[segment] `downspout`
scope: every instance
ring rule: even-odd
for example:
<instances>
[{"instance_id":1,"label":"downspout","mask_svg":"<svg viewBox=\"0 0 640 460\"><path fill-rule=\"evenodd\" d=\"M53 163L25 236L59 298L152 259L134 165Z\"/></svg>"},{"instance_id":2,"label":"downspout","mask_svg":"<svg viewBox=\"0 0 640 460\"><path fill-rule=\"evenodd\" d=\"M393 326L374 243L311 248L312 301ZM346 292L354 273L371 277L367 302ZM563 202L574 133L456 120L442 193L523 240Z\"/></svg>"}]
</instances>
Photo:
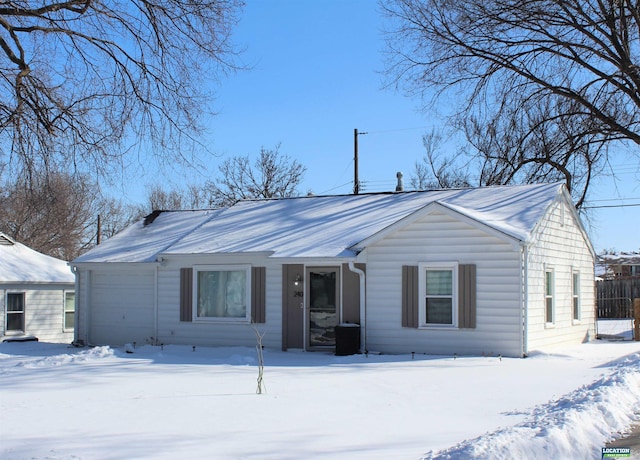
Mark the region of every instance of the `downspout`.
<instances>
[{"instance_id":1,"label":"downspout","mask_svg":"<svg viewBox=\"0 0 640 460\"><path fill-rule=\"evenodd\" d=\"M74 344L78 343L78 335L79 315L79 289L80 285L79 278L80 274L76 266L70 266L71 270L74 274L74 304L74 335L73 342Z\"/></svg>"},{"instance_id":2,"label":"downspout","mask_svg":"<svg viewBox=\"0 0 640 460\"><path fill-rule=\"evenodd\" d=\"M92 308L91 299L92 270L87 269L83 272L86 274L85 284L86 288L85 310L84 321L84 342L85 346L90 345L90 332L89 328L90 324L91 308Z\"/></svg>"},{"instance_id":3,"label":"downspout","mask_svg":"<svg viewBox=\"0 0 640 460\"><path fill-rule=\"evenodd\" d=\"M348 263L348 266L351 271L359 275L360 289L360 303L359 307L360 317L360 348L363 352L367 352L366 341L366 295L365 272L354 265L354 261L351 259Z\"/></svg>"},{"instance_id":4,"label":"downspout","mask_svg":"<svg viewBox=\"0 0 640 460\"><path fill-rule=\"evenodd\" d=\"M155 286L154 293L154 336L155 343L152 345L159 345L158 330L158 325L159 293L158 294L159 287L158 281L159 277L159 270L161 263L157 263L155 267L154 274L154 282Z\"/></svg>"},{"instance_id":5,"label":"downspout","mask_svg":"<svg viewBox=\"0 0 640 460\"><path fill-rule=\"evenodd\" d=\"M521 272L522 280L521 278L522 287L521 291L522 299L522 335L521 356L525 358L528 354L528 252L526 244L521 244L521 251L522 252L521 259Z\"/></svg>"}]
</instances>

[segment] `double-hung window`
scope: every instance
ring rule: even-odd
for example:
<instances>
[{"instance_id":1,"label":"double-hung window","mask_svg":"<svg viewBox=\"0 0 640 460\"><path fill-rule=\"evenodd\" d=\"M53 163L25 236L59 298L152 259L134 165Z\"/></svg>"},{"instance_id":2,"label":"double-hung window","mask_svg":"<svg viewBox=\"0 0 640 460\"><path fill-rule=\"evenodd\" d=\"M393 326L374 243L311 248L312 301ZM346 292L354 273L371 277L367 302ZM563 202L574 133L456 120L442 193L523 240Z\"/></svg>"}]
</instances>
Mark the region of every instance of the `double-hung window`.
<instances>
[{"instance_id":1,"label":"double-hung window","mask_svg":"<svg viewBox=\"0 0 640 460\"><path fill-rule=\"evenodd\" d=\"M249 321L251 312L250 303L250 266L204 266L195 268L194 278L195 320L242 321Z\"/></svg>"},{"instance_id":2,"label":"double-hung window","mask_svg":"<svg viewBox=\"0 0 640 460\"><path fill-rule=\"evenodd\" d=\"M22 292L19 293L11 292L6 293L6 331L23 332L25 331L25 294Z\"/></svg>"},{"instance_id":3,"label":"double-hung window","mask_svg":"<svg viewBox=\"0 0 640 460\"><path fill-rule=\"evenodd\" d=\"M420 266L420 289L419 298L421 299L420 312L420 323L422 327L435 326L457 326L458 315L457 300L456 296L457 290L457 265L430 265L424 264Z\"/></svg>"},{"instance_id":4,"label":"double-hung window","mask_svg":"<svg viewBox=\"0 0 640 460\"><path fill-rule=\"evenodd\" d=\"M545 272L545 323L554 323L554 293L555 289L554 284L554 271L551 269L547 269Z\"/></svg>"},{"instance_id":5,"label":"double-hung window","mask_svg":"<svg viewBox=\"0 0 640 460\"><path fill-rule=\"evenodd\" d=\"M64 322L63 327L65 331L70 331L74 329L75 319L75 291L64 291Z\"/></svg>"},{"instance_id":6,"label":"double-hung window","mask_svg":"<svg viewBox=\"0 0 640 460\"><path fill-rule=\"evenodd\" d=\"M573 321L580 321L580 276L579 272L572 272L572 295Z\"/></svg>"}]
</instances>

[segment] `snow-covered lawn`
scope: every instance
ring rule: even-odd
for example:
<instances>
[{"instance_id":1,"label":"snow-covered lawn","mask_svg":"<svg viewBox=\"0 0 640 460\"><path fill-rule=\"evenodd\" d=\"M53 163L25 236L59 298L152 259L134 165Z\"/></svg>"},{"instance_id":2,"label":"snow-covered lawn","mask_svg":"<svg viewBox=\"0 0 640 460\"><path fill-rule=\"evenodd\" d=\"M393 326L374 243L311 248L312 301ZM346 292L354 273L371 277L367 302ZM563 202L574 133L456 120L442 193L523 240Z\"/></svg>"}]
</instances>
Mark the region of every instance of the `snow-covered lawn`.
<instances>
[{"instance_id":1,"label":"snow-covered lawn","mask_svg":"<svg viewBox=\"0 0 640 460\"><path fill-rule=\"evenodd\" d=\"M380 356L376 355L339 357L328 354L264 350L266 394L256 395L257 357L253 348L140 347L132 353L106 347L77 349L64 345L32 342L0 344L0 459L470 459L546 459L601 458L601 447L634 424L640 405L640 342L594 342L553 354L537 354L523 360L493 357Z\"/></svg>"}]
</instances>

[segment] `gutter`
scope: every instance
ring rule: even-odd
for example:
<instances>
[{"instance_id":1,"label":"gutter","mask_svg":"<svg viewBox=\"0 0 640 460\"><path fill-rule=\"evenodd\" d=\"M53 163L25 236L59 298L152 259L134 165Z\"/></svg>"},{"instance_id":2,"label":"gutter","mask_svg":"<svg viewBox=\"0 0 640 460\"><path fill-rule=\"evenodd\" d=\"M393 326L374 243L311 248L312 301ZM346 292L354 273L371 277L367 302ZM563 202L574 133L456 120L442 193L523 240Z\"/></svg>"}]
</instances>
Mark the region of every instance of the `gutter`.
<instances>
[{"instance_id":1,"label":"gutter","mask_svg":"<svg viewBox=\"0 0 640 460\"><path fill-rule=\"evenodd\" d=\"M366 353L367 349L366 344L366 282L365 284L366 277L365 272L354 265L354 261L350 260L348 263L348 266L351 271L359 275L360 287L360 303L359 307L360 319L360 348L363 353Z\"/></svg>"}]
</instances>

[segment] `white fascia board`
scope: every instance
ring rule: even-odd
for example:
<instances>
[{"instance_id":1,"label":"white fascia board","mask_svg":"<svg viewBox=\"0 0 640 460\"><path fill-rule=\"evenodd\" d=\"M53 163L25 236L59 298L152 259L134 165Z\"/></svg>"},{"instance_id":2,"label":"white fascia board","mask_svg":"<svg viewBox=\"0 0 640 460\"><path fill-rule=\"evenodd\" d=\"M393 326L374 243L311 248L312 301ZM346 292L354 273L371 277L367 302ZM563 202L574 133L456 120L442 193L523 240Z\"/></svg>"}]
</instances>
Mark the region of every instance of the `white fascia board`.
<instances>
[{"instance_id":1,"label":"white fascia board","mask_svg":"<svg viewBox=\"0 0 640 460\"><path fill-rule=\"evenodd\" d=\"M144 267L151 268L160 264L160 263L155 261L137 262L120 262L91 262L69 263L70 267L74 269L84 269L93 270L98 268L103 269L115 270L118 269L124 269L128 270L137 267Z\"/></svg>"},{"instance_id":2,"label":"white fascia board","mask_svg":"<svg viewBox=\"0 0 640 460\"><path fill-rule=\"evenodd\" d=\"M561 195L568 205L571 214L579 230L582 234L595 261L597 255L595 249L592 244L591 240L586 229L585 229L577 211L576 210L569 192L564 184L561 188Z\"/></svg>"},{"instance_id":3,"label":"white fascia board","mask_svg":"<svg viewBox=\"0 0 640 460\"><path fill-rule=\"evenodd\" d=\"M7 289L11 290L20 289L20 287L25 287L34 288L39 286L51 288L57 286L61 288L67 288L74 285L76 281L51 281L47 282L39 281L22 281L18 280L14 281L2 280L4 281L0 281L0 289Z\"/></svg>"},{"instance_id":4,"label":"white fascia board","mask_svg":"<svg viewBox=\"0 0 640 460\"><path fill-rule=\"evenodd\" d=\"M383 239L390 234L416 221L421 218L437 211L441 212L455 219L459 220L508 242L516 247L520 247L523 242L517 237L510 235L476 219L472 218L452 209L444 204L436 201L428 204L420 209L390 225L358 243L349 249L359 252L363 251L367 247Z\"/></svg>"},{"instance_id":5,"label":"white fascia board","mask_svg":"<svg viewBox=\"0 0 640 460\"><path fill-rule=\"evenodd\" d=\"M276 261L282 264L291 264L314 265L332 265L347 263L351 261L360 262L359 258L351 257L280 257L276 257L269 260Z\"/></svg>"},{"instance_id":6,"label":"white fascia board","mask_svg":"<svg viewBox=\"0 0 640 460\"><path fill-rule=\"evenodd\" d=\"M157 254L157 257L162 257L167 259L181 257L179 258L188 257L192 257L196 256L200 257L223 256L247 256L245 257L256 256L271 257L275 251L235 251L233 252L196 252L188 253L166 252L161 252Z\"/></svg>"}]
</instances>

